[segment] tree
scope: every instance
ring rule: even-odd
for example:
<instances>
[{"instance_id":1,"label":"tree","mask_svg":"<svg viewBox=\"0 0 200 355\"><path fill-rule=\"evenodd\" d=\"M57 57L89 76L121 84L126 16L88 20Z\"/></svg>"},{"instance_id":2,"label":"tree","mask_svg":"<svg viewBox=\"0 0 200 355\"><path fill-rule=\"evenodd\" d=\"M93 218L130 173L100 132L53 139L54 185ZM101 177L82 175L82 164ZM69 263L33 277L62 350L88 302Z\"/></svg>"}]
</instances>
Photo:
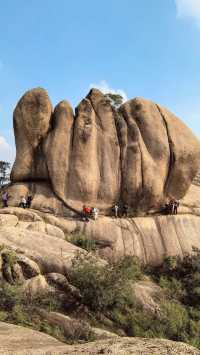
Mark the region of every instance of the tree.
<instances>
[{"instance_id":1,"label":"tree","mask_svg":"<svg viewBox=\"0 0 200 355\"><path fill-rule=\"evenodd\" d=\"M0 187L1 187L5 184L9 182L10 178L10 168L11 164L9 162L1 161L0 162Z\"/></svg>"},{"instance_id":2,"label":"tree","mask_svg":"<svg viewBox=\"0 0 200 355\"><path fill-rule=\"evenodd\" d=\"M123 102L123 97L119 94L108 93L106 94L105 95L105 96L109 101L114 108L118 109Z\"/></svg>"}]
</instances>

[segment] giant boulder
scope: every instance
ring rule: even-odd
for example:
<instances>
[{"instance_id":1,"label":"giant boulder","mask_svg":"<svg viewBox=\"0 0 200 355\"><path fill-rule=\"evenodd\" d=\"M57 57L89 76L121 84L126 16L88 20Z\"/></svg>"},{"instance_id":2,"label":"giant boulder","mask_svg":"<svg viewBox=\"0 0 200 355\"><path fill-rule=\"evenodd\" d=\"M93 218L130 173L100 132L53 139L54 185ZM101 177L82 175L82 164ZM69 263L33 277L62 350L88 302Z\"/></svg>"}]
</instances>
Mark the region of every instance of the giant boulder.
<instances>
[{"instance_id":1,"label":"giant boulder","mask_svg":"<svg viewBox=\"0 0 200 355\"><path fill-rule=\"evenodd\" d=\"M44 184L43 190L40 194L40 201L46 198L55 201L54 212L57 208L62 215L62 208L67 208L75 212L80 211L84 203L99 207L106 214L115 203L124 203L128 204L133 214L137 214L158 208L169 198L179 199L184 197L200 165L200 143L190 130L174 115L160 106L148 100L138 98L128 101L116 110L99 90L92 89L87 96L77 107L74 114L69 102L63 101L58 104L53 113L51 103L45 90L41 89L34 89L27 92L18 103L14 113L14 124L17 152L16 159L11 176L13 184L28 184L26 191L34 195L33 206L37 208L34 203L38 198L38 185ZM49 207L46 200L43 207Z\"/></svg>"}]
</instances>

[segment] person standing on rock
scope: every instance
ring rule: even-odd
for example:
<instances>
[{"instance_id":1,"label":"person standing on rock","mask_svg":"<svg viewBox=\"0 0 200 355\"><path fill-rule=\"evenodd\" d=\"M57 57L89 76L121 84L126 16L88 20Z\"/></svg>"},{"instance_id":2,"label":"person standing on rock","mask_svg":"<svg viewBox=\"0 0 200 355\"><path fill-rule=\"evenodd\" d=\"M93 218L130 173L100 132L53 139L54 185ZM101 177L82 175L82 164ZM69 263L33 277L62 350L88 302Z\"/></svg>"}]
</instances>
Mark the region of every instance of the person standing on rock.
<instances>
[{"instance_id":1,"label":"person standing on rock","mask_svg":"<svg viewBox=\"0 0 200 355\"><path fill-rule=\"evenodd\" d=\"M177 216L178 211L179 203L178 201L174 201L174 212L173 210L175 216L176 214Z\"/></svg>"},{"instance_id":2,"label":"person standing on rock","mask_svg":"<svg viewBox=\"0 0 200 355\"><path fill-rule=\"evenodd\" d=\"M85 207L87 206L83 205L83 221L89 222L89 216L91 216L91 208L89 207Z\"/></svg>"},{"instance_id":3,"label":"person standing on rock","mask_svg":"<svg viewBox=\"0 0 200 355\"><path fill-rule=\"evenodd\" d=\"M27 202L25 197L23 196L22 195L20 205L19 206L25 209L26 207Z\"/></svg>"},{"instance_id":4,"label":"person standing on rock","mask_svg":"<svg viewBox=\"0 0 200 355\"><path fill-rule=\"evenodd\" d=\"M32 201L33 197L30 195L28 195L26 205L27 208L30 208L31 206Z\"/></svg>"},{"instance_id":5,"label":"person standing on rock","mask_svg":"<svg viewBox=\"0 0 200 355\"><path fill-rule=\"evenodd\" d=\"M5 191L2 196L3 206L4 207L8 207L8 193L9 192Z\"/></svg>"},{"instance_id":6,"label":"person standing on rock","mask_svg":"<svg viewBox=\"0 0 200 355\"><path fill-rule=\"evenodd\" d=\"M98 214L99 212L97 208L95 207L93 207L92 210L92 215L95 221L96 220L98 219Z\"/></svg>"},{"instance_id":7,"label":"person standing on rock","mask_svg":"<svg viewBox=\"0 0 200 355\"><path fill-rule=\"evenodd\" d=\"M171 199L169 203L169 214L173 215L174 213L174 208L175 200L173 199Z\"/></svg>"},{"instance_id":8,"label":"person standing on rock","mask_svg":"<svg viewBox=\"0 0 200 355\"><path fill-rule=\"evenodd\" d=\"M115 218L118 218L119 206L116 204L114 207L114 212Z\"/></svg>"}]
</instances>

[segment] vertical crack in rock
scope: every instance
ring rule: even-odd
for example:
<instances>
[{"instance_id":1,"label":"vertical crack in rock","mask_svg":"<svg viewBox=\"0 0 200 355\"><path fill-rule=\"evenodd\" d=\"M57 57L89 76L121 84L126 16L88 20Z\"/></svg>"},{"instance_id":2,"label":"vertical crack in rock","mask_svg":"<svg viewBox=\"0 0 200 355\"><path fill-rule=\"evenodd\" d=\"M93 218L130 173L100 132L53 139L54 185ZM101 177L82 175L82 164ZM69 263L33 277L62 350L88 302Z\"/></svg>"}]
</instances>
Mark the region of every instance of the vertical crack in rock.
<instances>
[{"instance_id":1,"label":"vertical crack in rock","mask_svg":"<svg viewBox=\"0 0 200 355\"><path fill-rule=\"evenodd\" d=\"M154 219L157 229L159 235L160 233L160 240L163 247L163 252L164 250L163 256L167 255L166 254L167 248L165 242L165 238L164 238L160 224L159 218L156 216L155 215Z\"/></svg>"},{"instance_id":2,"label":"vertical crack in rock","mask_svg":"<svg viewBox=\"0 0 200 355\"><path fill-rule=\"evenodd\" d=\"M168 171L165 182L164 186L164 190L166 194L167 193L171 178L171 174L173 169L176 158L175 159L175 154L173 148L173 144L169 131L169 129L167 121L165 118L165 117L158 104L156 104L156 106L163 120L165 126L168 139L169 145L169 150L170 154L168 166Z\"/></svg>"},{"instance_id":3,"label":"vertical crack in rock","mask_svg":"<svg viewBox=\"0 0 200 355\"><path fill-rule=\"evenodd\" d=\"M124 167L125 153L126 155L125 149L126 151L126 142L124 142L125 137L127 142L127 124L122 112L120 112L120 107L119 110L115 111L117 110L114 111L115 116L115 123L118 140L118 142L120 150L120 155L119 160L120 158L119 170L120 182L119 187L120 185L119 199L119 203L122 202L123 193L124 179L123 173ZM125 131L126 129L126 133ZM123 136L124 134L124 138Z\"/></svg>"},{"instance_id":4,"label":"vertical crack in rock","mask_svg":"<svg viewBox=\"0 0 200 355\"><path fill-rule=\"evenodd\" d=\"M122 172L123 185L122 188L122 200L127 202L128 198L130 205L134 205L134 209L137 209L138 200L141 196L143 192L144 186L143 161L142 152L142 148L140 142L141 138L142 139L140 130L137 123L134 118L131 111L130 102L123 104L120 110L120 112L124 118L125 122L127 126L125 147L123 156L124 162ZM131 175L131 167L134 170ZM130 192L132 193L128 193L128 187ZM132 195L133 199L130 199ZM131 165L130 169L129 163ZM128 166L125 165L128 163Z\"/></svg>"},{"instance_id":5,"label":"vertical crack in rock","mask_svg":"<svg viewBox=\"0 0 200 355\"><path fill-rule=\"evenodd\" d=\"M134 218L131 219L130 217L129 220L131 223L136 233L139 237L138 239L141 246L141 250L143 250L144 258L144 263L146 264L148 260L147 255L147 251L146 251L144 239L145 237L139 228Z\"/></svg>"}]
</instances>

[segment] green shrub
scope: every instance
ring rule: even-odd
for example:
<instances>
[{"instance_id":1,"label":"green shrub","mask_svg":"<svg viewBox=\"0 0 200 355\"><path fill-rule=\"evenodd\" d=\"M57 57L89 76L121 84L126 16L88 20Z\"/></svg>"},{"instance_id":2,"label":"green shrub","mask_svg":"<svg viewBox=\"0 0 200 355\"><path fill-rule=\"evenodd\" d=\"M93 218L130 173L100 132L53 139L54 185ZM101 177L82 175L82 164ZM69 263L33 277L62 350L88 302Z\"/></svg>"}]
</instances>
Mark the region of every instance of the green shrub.
<instances>
[{"instance_id":1,"label":"green shrub","mask_svg":"<svg viewBox=\"0 0 200 355\"><path fill-rule=\"evenodd\" d=\"M22 303L23 297L22 291L21 290L19 286L12 286L7 283L2 283L0 286L0 309L1 311L5 311L12 312L13 308L18 305Z\"/></svg>"},{"instance_id":2,"label":"green shrub","mask_svg":"<svg viewBox=\"0 0 200 355\"><path fill-rule=\"evenodd\" d=\"M88 251L95 251L97 248L96 241L93 239L88 238L83 234L81 234L77 233L79 234L74 234L71 236L66 238L66 240L75 245L79 247Z\"/></svg>"},{"instance_id":3,"label":"green shrub","mask_svg":"<svg viewBox=\"0 0 200 355\"><path fill-rule=\"evenodd\" d=\"M133 294L131 288L130 282L138 279L142 276L140 269L139 262L135 258L127 257L116 263L107 264L102 264L96 259L89 255L86 257L79 254L74 260L72 269L70 275L69 274L70 281L73 285L80 289L82 297L82 302L93 311L100 312L104 312L115 307L122 307L132 303L133 301Z\"/></svg>"}]
</instances>

